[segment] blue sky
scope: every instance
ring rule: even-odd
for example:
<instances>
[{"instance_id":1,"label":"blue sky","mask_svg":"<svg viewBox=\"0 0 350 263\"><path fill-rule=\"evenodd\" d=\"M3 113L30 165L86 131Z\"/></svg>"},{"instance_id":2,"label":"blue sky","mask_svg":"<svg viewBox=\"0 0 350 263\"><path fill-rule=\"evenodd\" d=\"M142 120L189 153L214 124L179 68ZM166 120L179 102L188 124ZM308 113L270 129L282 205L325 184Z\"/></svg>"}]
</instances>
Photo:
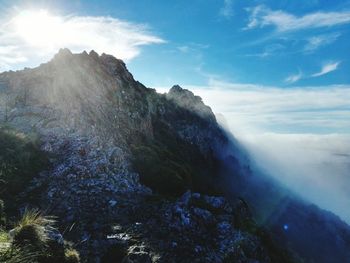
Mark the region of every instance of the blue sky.
<instances>
[{"instance_id":1,"label":"blue sky","mask_svg":"<svg viewBox=\"0 0 350 263\"><path fill-rule=\"evenodd\" d=\"M146 61L152 60L152 70L156 70L163 75L163 80L157 76L155 80L146 73L144 79L152 85L161 81L163 85L170 85L168 79L174 79L182 82L202 85L211 74L227 81L243 83L256 83L266 85L278 85L289 86L296 83L300 85L340 84L349 83L350 77L348 73L349 65L349 22L335 25L333 20L318 28L312 28L312 23L299 28L282 31L278 31L278 23L274 24L261 25L247 29L255 9L261 8L262 12L258 16L267 16L279 10L287 15L295 15L295 20L320 11L327 13L331 12L344 13L350 18L350 13L348 7L342 3L333 0L331 6L316 2L312 6L308 1L298 1L298 4L286 4L286 1L259 1L259 5L253 1L225 1L214 1L190 1L177 2L176 8L165 7L165 12L160 11L161 15L150 17L151 24L160 25L156 28L169 43L156 47L149 52L147 58L139 58L129 65L135 67L136 73ZM327 64L337 68L332 73L316 76ZM308 2L304 7L302 2ZM287 23L281 20L280 24ZM153 56L156 51L158 56Z\"/></svg>"},{"instance_id":2,"label":"blue sky","mask_svg":"<svg viewBox=\"0 0 350 263\"><path fill-rule=\"evenodd\" d=\"M300 17L320 11L329 12L347 12L347 7L340 2L332 1L332 6L316 2L312 5L307 1L298 1L298 4L286 4L286 1L266 1L262 7L262 1L215 1L176 1L177 4L169 4L174 1L160 1L168 4L159 4L156 8L147 8L147 4L132 7L136 12L129 13L132 20L150 23L169 44L155 47L148 52L148 57L136 59L130 66L135 68L135 73L142 71L144 75L139 75L151 85L159 84L170 85L172 79L191 84L204 84L208 75L217 75L227 81L257 83L267 85L287 85L285 79L292 75L297 75L301 72L306 77L299 81L299 85L311 85L341 83L348 83L350 79L347 69L349 65L349 37L348 24L309 29L307 25L300 29L287 32L277 32L276 25L246 29L249 23L255 8L267 8L267 13L279 10ZM338 70L327 76L309 78L308 76L319 72L324 64L333 63L341 63ZM159 80L159 74L155 79L147 76L152 75L142 70L143 64L150 60L152 64L152 70L159 72L163 79ZM154 10L142 18L138 19L140 13L148 9ZM304 7L302 2L308 2ZM350 11L346 14L350 17Z\"/></svg>"},{"instance_id":3,"label":"blue sky","mask_svg":"<svg viewBox=\"0 0 350 263\"><path fill-rule=\"evenodd\" d=\"M68 16L111 17L136 24L147 25L149 33L162 39L165 43L143 46L139 55L128 61L128 66L137 78L149 86L170 86L175 83L198 85L206 84L211 76L230 82L241 83L255 83L263 85L275 85L287 87L297 84L302 85L348 84L350 80L349 68L350 26L350 1L324 1L320 0L302 1L257 1L235 0L150 1L144 0L132 1L128 0L110 1L15 1L1 1L1 12L13 12L14 7L18 9L46 9L53 14Z\"/></svg>"}]
</instances>

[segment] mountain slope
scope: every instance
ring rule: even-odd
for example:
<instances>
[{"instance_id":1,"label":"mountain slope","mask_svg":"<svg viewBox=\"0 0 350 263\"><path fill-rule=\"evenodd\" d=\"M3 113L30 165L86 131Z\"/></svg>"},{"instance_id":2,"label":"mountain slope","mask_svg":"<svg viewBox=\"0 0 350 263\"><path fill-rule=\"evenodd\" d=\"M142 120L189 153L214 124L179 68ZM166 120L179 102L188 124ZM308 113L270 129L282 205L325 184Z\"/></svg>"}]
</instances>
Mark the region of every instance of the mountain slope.
<instances>
[{"instance_id":1,"label":"mountain slope","mask_svg":"<svg viewBox=\"0 0 350 263\"><path fill-rule=\"evenodd\" d=\"M37 175L29 186L21 193L20 206L35 205L59 217L66 237L75 242L85 260L91 262L108 262L113 259L131 262L136 258L140 262L250 262L256 260L263 262L288 262L293 260L291 254L277 246L267 231L257 226L247 203L238 196L243 197L263 211L268 200L276 198L275 185L266 179L261 179L270 191L264 191L262 184L251 181L252 173L246 156L235 139L229 138L219 126L211 109L190 91L175 86L166 94L158 94L155 90L147 88L133 78L122 61L104 53L100 56L93 51L89 53L75 54L63 48L51 61L36 68L0 74L0 117L2 123L28 135L33 134L41 140L41 148L51 163ZM224 194L222 182L228 179L230 203L225 198L216 196ZM27 200L40 189L40 200L33 203ZM303 257L305 253L295 244L296 251ZM327 238L333 241L336 237L327 232ZM349 236L350 231L345 227L344 238ZM272 225L278 227L279 221L274 219ZM313 252L309 260L317 258ZM340 224L336 219L332 219L333 224ZM282 207L276 207L276 216ZM335 248L344 250L344 245Z\"/></svg>"}]
</instances>

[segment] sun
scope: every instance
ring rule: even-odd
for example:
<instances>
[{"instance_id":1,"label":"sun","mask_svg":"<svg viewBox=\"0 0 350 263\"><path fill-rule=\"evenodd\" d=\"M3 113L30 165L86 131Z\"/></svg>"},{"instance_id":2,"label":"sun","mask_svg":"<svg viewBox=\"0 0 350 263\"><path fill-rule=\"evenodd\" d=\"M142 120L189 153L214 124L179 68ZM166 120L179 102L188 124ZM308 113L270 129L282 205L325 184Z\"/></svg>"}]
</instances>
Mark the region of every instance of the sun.
<instances>
[{"instance_id":1,"label":"sun","mask_svg":"<svg viewBox=\"0 0 350 263\"><path fill-rule=\"evenodd\" d=\"M12 24L14 28L14 33L21 38L30 45L44 48L48 48L53 47L64 40L65 36L64 29L65 26L64 21L61 17L50 14L49 11L41 9L42 10L29 10L23 11L14 17L12 21Z\"/></svg>"}]
</instances>

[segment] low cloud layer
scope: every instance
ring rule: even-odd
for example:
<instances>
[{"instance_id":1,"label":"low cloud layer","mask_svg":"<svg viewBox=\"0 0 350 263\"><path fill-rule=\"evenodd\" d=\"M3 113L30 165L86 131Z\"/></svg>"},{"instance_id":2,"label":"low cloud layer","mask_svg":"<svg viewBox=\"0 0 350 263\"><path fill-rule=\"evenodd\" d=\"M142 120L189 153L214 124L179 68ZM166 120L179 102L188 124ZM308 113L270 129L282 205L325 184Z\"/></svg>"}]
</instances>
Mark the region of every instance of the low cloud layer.
<instances>
[{"instance_id":1,"label":"low cloud layer","mask_svg":"<svg viewBox=\"0 0 350 263\"><path fill-rule=\"evenodd\" d=\"M141 46L155 44L163 43L164 40L152 33L147 25L138 24L109 17L75 16L60 16L52 14L44 10L35 11L25 10L11 16L3 16L0 22L0 70L9 69L22 63L34 63L38 61L44 61L48 59L62 47L70 48L74 52L80 52L84 50L94 50L111 54L125 60L129 60L137 56L141 50Z\"/></svg>"},{"instance_id":2,"label":"low cloud layer","mask_svg":"<svg viewBox=\"0 0 350 263\"><path fill-rule=\"evenodd\" d=\"M292 88L285 88L262 86L250 84L240 84L228 83L212 80L206 87L190 86L184 86L203 98L204 102L212 107L213 111L224 115L232 132L247 148L259 167L301 196L325 209L332 211L350 223L350 215L348 207L350 207L350 119L350 86L335 86ZM158 88L158 90L165 91L165 89Z\"/></svg>"},{"instance_id":3,"label":"low cloud layer","mask_svg":"<svg viewBox=\"0 0 350 263\"><path fill-rule=\"evenodd\" d=\"M191 86L186 86L197 94L201 96L208 105L212 106L215 111L222 113L230 120L232 129L237 133L258 132L256 133L269 132L292 133L337 133L350 131L350 110L349 106L350 96L350 86L337 85L314 87L297 87L285 88L247 84L229 83L211 80L207 87Z\"/></svg>"},{"instance_id":4,"label":"low cloud layer","mask_svg":"<svg viewBox=\"0 0 350 263\"><path fill-rule=\"evenodd\" d=\"M246 136L241 136L240 139L247 148L257 165L267 173L307 200L312 202L324 209L330 210L339 216L350 224L350 214L349 210L350 204L350 134L329 134L325 135L315 134L287 134L265 133Z\"/></svg>"}]
</instances>

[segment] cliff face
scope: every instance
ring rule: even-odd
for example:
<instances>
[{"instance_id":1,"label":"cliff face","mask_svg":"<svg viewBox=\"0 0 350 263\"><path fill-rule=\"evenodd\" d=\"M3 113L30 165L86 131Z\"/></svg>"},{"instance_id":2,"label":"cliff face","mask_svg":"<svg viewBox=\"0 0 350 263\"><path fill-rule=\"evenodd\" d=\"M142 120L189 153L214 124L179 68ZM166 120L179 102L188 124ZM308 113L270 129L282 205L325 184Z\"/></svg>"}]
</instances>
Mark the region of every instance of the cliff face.
<instances>
[{"instance_id":1,"label":"cliff face","mask_svg":"<svg viewBox=\"0 0 350 263\"><path fill-rule=\"evenodd\" d=\"M253 176L242 152L234 139L228 137L219 126L211 109L203 103L200 97L176 85L165 94L158 94L155 90L147 88L133 78L122 61L105 54L99 55L93 51L89 53L74 54L63 48L51 61L36 68L0 74L0 123L22 132L27 136L36 136L41 144L41 149L49 162L19 196L21 206L34 205L59 217L62 230L66 229L64 237L76 242L84 260L91 262L162 262L256 262L293 262L290 254L275 244L266 230L257 226L247 203L236 196L243 196L264 211L263 205L276 197L274 185L265 180L255 181L255 186L250 180ZM221 174L229 174L229 190L235 189L229 201L223 197ZM283 220L279 217L273 220L272 228L279 228Z\"/></svg>"}]
</instances>

